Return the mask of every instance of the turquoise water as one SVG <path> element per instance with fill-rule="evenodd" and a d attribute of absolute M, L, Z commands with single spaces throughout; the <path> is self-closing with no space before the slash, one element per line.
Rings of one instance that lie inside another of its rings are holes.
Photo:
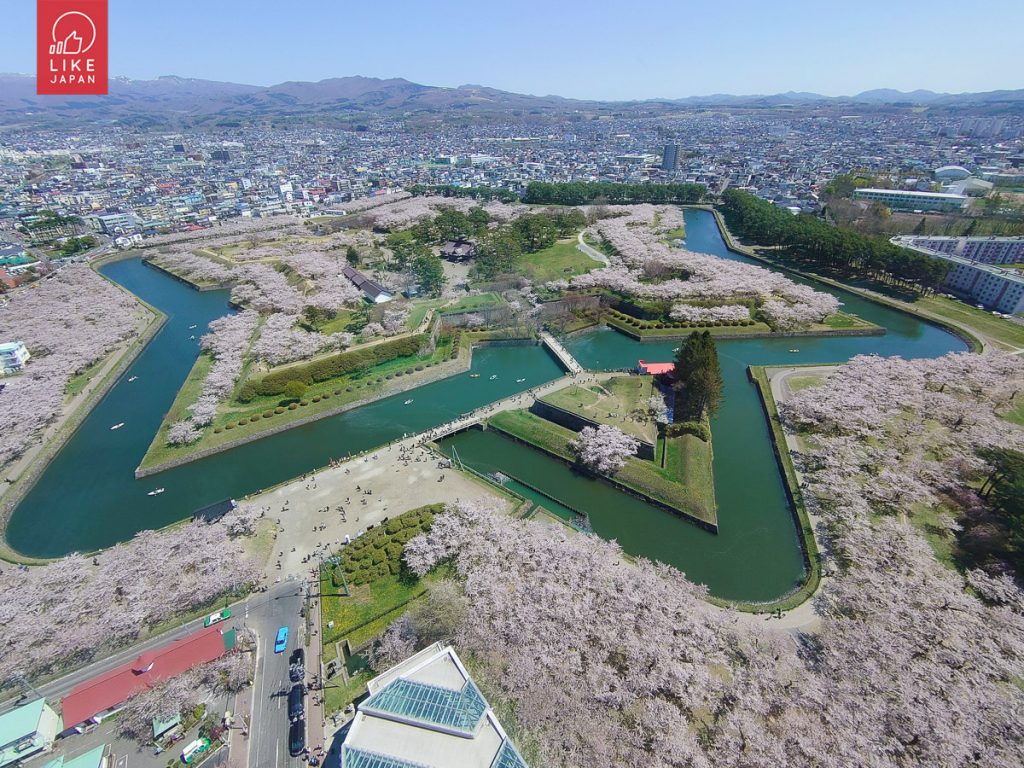
<path fill-rule="evenodd" d="M 103 273 L 169 315 L 165 327 L 88 417 L 12 515 L 6 534 L 10 545 L 28 555 L 49 557 L 108 546 L 144 529 L 159 527 L 190 516 L 195 509 L 226 497 L 239 497 L 324 465 L 331 459 L 370 448 L 409 433 L 428 429 L 474 408 L 558 377 L 560 370 L 548 353 L 539 347 L 490 347 L 476 350 L 472 367 L 481 377 L 457 376 L 137 481 L 133 473 L 199 351 L 197 339 L 211 320 L 228 312 L 225 292 L 198 293 L 133 259 L 107 265 Z M 800 581 L 802 568 L 798 542 L 756 390 L 746 379 L 747 365 L 841 362 L 864 352 L 925 358 L 967 348 L 957 337 L 912 317 L 848 293 L 814 285 L 839 297 L 847 310 L 887 328 L 886 336 L 736 340 L 718 341 L 726 399 L 712 426 L 720 533 L 713 535 L 597 481 L 575 475 L 567 466 L 491 432 L 467 432 L 452 439 L 463 461 L 483 472 L 501 470 L 588 514 L 597 534 L 618 539 L 626 551 L 672 564 L 722 597 L 762 601 L 782 595 Z M 606 328 L 569 339 L 566 345 L 585 367 L 600 369 L 633 367 L 638 359 L 669 360 L 678 341 L 641 343 Z M 687 210 L 687 247 L 738 261 L 749 260 L 726 250 L 710 213 Z M 570 511 L 515 482 L 511 487 L 566 518 Z M 166 493 L 148 498 L 146 491 L 165 486 Z M 125 427 L 112 433 L 108 427 L 123 420 Z M 402 405 L 411 396 L 416 407 Z"/>
<path fill-rule="evenodd" d="M 721 340 L 717 342 L 725 388 L 724 404 L 712 423 L 715 485 L 719 519 L 719 534 L 709 533 L 652 506 L 616 492 L 600 481 L 576 475 L 564 464 L 492 432 L 468 432 L 445 441 L 458 446 L 461 459 L 483 472 L 498 468 L 552 494 L 569 505 L 587 510 L 596 533 L 619 541 L 626 552 L 659 560 L 677 567 L 695 581 L 707 584 L 715 595 L 730 599 L 757 601 L 774 599 L 795 587 L 802 579 L 803 567 L 798 538 L 757 391 L 746 375 L 748 365 L 842 362 L 857 354 L 873 353 L 911 357 L 930 357 L 967 349 L 959 338 L 906 314 L 809 281 L 800 280 L 839 297 L 845 309 L 888 329 L 885 336 Z M 638 360 L 670 361 L 679 341 L 639 342 L 612 330 L 602 329 L 568 339 L 565 346 L 588 369 L 634 368 Z M 727 250 L 710 212 L 686 210 L 687 248 L 742 262 L 757 263 Z"/>

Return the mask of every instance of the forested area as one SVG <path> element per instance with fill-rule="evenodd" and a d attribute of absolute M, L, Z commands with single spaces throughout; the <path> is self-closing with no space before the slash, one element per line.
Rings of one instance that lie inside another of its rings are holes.
<path fill-rule="evenodd" d="M 747 192 L 731 189 L 722 194 L 722 211 L 731 230 L 750 244 L 787 247 L 791 258 L 814 269 L 847 278 L 867 276 L 914 287 L 924 292 L 934 290 L 944 280 L 949 268 L 948 264 L 894 245 L 884 238 L 868 236 L 833 226 L 811 215 L 795 215 Z"/>
<path fill-rule="evenodd" d="M 582 205 L 590 203 L 625 204 L 648 203 L 656 204 L 677 203 L 698 203 L 705 199 L 707 192 L 705 185 L 680 183 L 670 184 L 647 184 L 584 182 L 555 183 L 551 182 L 530 182 L 523 202 L 530 204 Z"/>

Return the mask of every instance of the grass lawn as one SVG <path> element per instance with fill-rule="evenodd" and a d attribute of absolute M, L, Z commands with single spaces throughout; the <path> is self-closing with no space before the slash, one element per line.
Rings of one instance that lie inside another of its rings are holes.
<path fill-rule="evenodd" d="M 1015 407 L 1007 412 L 1003 414 L 1003 418 L 1017 425 L 1024 426 L 1024 398 L 1016 399 Z"/>
<path fill-rule="evenodd" d="M 818 375 L 812 375 L 798 376 L 792 375 L 786 378 L 786 382 L 792 392 L 797 392 L 812 387 L 817 386 L 826 380 L 828 374 L 822 374 Z"/>
<path fill-rule="evenodd" d="M 860 328 L 872 328 L 879 327 L 874 324 L 864 320 L 854 315 L 840 311 L 825 318 L 822 323 L 811 326 L 812 329 L 829 329 L 836 330 Z"/>
<path fill-rule="evenodd" d="M 653 328 L 639 328 L 628 324 L 624 321 L 607 312 L 601 319 L 611 327 L 642 338 L 684 338 L 694 331 L 709 331 L 712 336 L 726 336 L 751 333 L 766 334 L 773 333 L 769 325 L 758 321 L 746 326 L 718 326 L 689 328 L 685 327 L 665 328 L 661 329 Z"/>
<path fill-rule="evenodd" d="M 282 401 L 282 396 L 260 396 L 248 403 L 233 401 L 221 405 L 213 424 L 205 429 L 199 441 L 187 446 L 171 446 L 166 443 L 166 432 L 171 424 L 187 415 L 186 408 L 196 400 L 213 360 L 202 354 L 187 378 L 149 448 L 140 466 L 146 468 L 169 461 L 190 456 L 198 451 L 216 447 L 237 439 L 252 436 L 299 419 L 326 412 L 356 401 L 378 399 L 403 385 L 435 373 L 432 368 L 449 361 L 451 338 L 440 337 L 434 355 L 397 358 L 369 369 L 352 373 L 309 386 L 303 396 L 306 406 L 287 407 L 281 415 L 274 412 Z M 424 366 L 424 372 L 403 373 L 418 365 Z"/>
<path fill-rule="evenodd" d="M 613 256 L 617 255 L 615 249 L 606 241 L 598 235 L 588 230 L 584 232 L 583 239 L 585 243 L 608 256 Z"/>
<path fill-rule="evenodd" d="M 109 353 L 94 362 L 80 373 L 68 380 L 65 389 L 65 393 L 68 400 L 81 393 L 94 375 L 100 370 L 110 357 Z"/>
<path fill-rule="evenodd" d="M 390 624 L 390 614 L 405 607 L 408 602 L 425 593 L 427 586 L 423 580 L 406 581 L 399 576 L 383 576 L 368 584 L 350 586 L 351 595 L 345 598 L 332 584 L 329 572 L 325 571 L 321 577 L 323 632 L 324 643 L 329 644 L 348 638 L 355 649 L 375 636 Z M 380 629 L 375 628 L 381 623 Z"/>
<path fill-rule="evenodd" d="M 961 324 L 969 328 L 975 328 L 994 343 L 1009 350 L 1024 349 L 1024 327 L 1010 320 L 995 316 L 988 312 L 955 300 L 936 295 L 932 295 L 916 300 L 911 306 Z"/>
<path fill-rule="evenodd" d="M 663 239 L 667 241 L 673 241 L 683 239 L 685 238 L 685 226 L 679 226 L 664 233 Z"/>
<path fill-rule="evenodd" d="M 442 299 L 428 299 L 420 300 L 418 299 L 414 301 L 407 323 L 407 327 L 410 331 L 414 330 L 420 325 L 427 314 L 431 309 L 435 309 L 444 305 L 446 300 Z"/>
<path fill-rule="evenodd" d="M 567 279 L 603 266 L 600 262 L 593 260 L 577 248 L 577 239 L 574 237 L 558 241 L 550 247 L 534 253 L 523 255 L 518 261 L 520 271 L 534 282 L 538 284 L 561 279 Z"/>
<path fill-rule="evenodd" d="M 467 296 L 461 299 L 455 304 L 445 308 L 447 312 L 454 312 L 469 311 L 496 306 L 505 305 L 504 299 L 495 292 L 485 292 L 480 294 Z"/>
<path fill-rule="evenodd" d="M 647 403 L 654 391 L 653 378 L 646 376 L 615 376 L 602 383 L 583 388 L 574 384 L 544 396 L 542 400 L 563 409 L 583 416 L 597 422 L 614 426 L 629 434 L 653 444 L 657 441 L 657 427 L 655 422 L 647 416 Z M 634 412 L 640 410 L 643 415 L 640 421 Z"/>
<path fill-rule="evenodd" d="M 339 309 L 334 318 L 322 324 L 318 329 L 321 334 L 328 335 L 340 332 L 344 332 L 349 324 L 352 320 L 355 313 L 353 311 L 345 309 Z"/>
<path fill-rule="evenodd" d="M 696 519 L 717 525 L 717 515 L 711 471 L 711 445 L 707 444 L 706 452 L 698 451 L 697 447 L 677 440 L 671 440 L 670 454 L 678 450 L 679 456 L 668 461 L 665 470 L 652 462 L 633 457 L 627 458 L 625 466 L 613 476 L 614 481 L 640 494 Z M 504 411 L 487 420 L 489 425 L 566 460 L 575 460 L 567 444 L 577 436 L 575 432 L 545 420 L 525 410 Z M 706 468 L 697 467 L 702 460 L 707 462 Z"/>

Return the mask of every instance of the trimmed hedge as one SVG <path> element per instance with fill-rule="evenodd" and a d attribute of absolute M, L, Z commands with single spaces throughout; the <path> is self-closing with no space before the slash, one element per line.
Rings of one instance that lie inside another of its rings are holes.
<path fill-rule="evenodd" d="M 290 381 L 300 381 L 310 385 L 350 373 L 367 369 L 398 358 L 416 355 L 427 340 L 422 334 L 392 340 L 370 347 L 343 352 L 314 361 L 271 372 L 258 381 L 250 381 L 243 385 L 238 397 L 241 402 L 248 402 L 258 395 L 265 396 L 281 395 Z"/>
<path fill-rule="evenodd" d="M 412 538 L 429 529 L 435 515 L 443 511 L 443 505 L 435 504 L 412 510 L 390 519 L 380 526 L 369 529 L 361 536 L 342 548 L 340 553 L 341 567 L 349 584 L 365 584 L 383 576 L 400 574 L 402 567 L 402 557 L 405 544 Z M 336 566 L 331 573 L 332 584 L 336 587 L 342 586 L 342 576 Z"/>

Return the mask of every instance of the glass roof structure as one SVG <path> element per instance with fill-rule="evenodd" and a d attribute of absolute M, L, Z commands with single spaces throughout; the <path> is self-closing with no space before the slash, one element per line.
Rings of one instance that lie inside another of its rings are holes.
<path fill-rule="evenodd" d="M 364 702 L 360 707 L 363 712 L 390 715 L 450 731 L 455 731 L 471 737 L 487 711 L 487 703 L 472 680 L 468 680 L 461 690 L 457 691 L 441 687 L 399 678 Z"/>
<path fill-rule="evenodd" d="M 419 764 L 364 750 L 346 747 L 343 749 L 342 764 L 345 768 L 425 768 Z"/>
<path fill-rule="evenodd" d="M 491 768 L 528 768 L 527 764 L 519 754 L 510 740 L 506 738 L 503 742 L 491 765 Z"/>

